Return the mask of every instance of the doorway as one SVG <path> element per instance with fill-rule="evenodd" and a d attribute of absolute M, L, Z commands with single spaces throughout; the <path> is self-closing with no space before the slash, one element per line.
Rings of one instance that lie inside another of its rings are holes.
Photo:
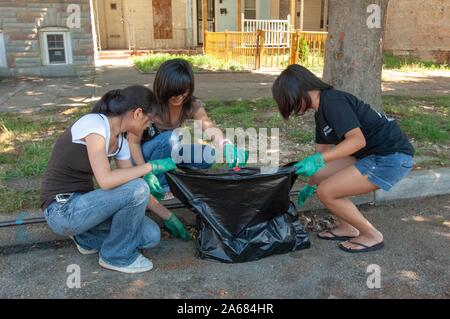
<path fill-rule="evenodd" d="M 106 36 L 107 40 L 106 43 L 108 49 L 126 49 L 127 45 L 125 33 L 125 22 L 123 0 L 104 0 L 104 4 L 105 22 Z"/>
<path fill-rule="evenodd" d="M 207 31 L 215 31 L 215 0 L 207 0 Z M 198 45 L 202 45 L 203 43 L 202 17 L 202 0 L 197 0 L 197 33 Z"/>

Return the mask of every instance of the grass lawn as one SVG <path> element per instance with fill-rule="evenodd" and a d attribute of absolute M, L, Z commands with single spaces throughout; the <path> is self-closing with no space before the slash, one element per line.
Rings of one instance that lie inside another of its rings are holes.
<path fill-rule="evenodd" d="M 383 69 L 393 69 L 408 72 L 412 72 L 428 70 L 450 70 L 450 66 L 446 63 L 442 64 L 437 63 L 428 61 L 421 61 L 417 59 L 410 57 L 405 57 L 397 56 L 390 54 L 383 54 Z"/>
<path fill-rule="evenodd" d="M 133 59 L 134 65 L 143 72 L 152 72 L 157 71 L 162 63 L 170 59 L 181 58 L 190 62 L 193 67 L 194 71 L 244 71 L 245 67 L 235 62 L 226 62 L 208 55 L 176 55 L 165 53 L 159 53 L 141 57 L 137 57 Z M 445 63 L 441 64 L 428 61 L 422 61 L 412 57 L 398 56 L 390 54 L 383 54 L 383 69 L 388 70 L 397 70 L 407 72 L 416 72 L 434 70 L 450 71 L 450 65 Z M 298 63 L 310 69 L 318 70 L 322 70 L 324 66 L 324 57 L 315 55 L 311 53 L 306 56 L 304 61 Z M 262 63 L 263 67 L 271 65 L 271 60 L 270 49 L 263 56 Z M 289 54 L 282 56 L 276 56 L 272 59 L 285 61 L 286 66 L 289 59 Z"/>
<path fill-rule="evenodd" d="M 11 181 L 37 179 L 43 174 L 54 142 L 61 132 L 79 117 L 89 112 L 89 105 L 81 108 L 65 108 L 51 109 L 32 114 L 22 114 L 0 113 L 0 212 L 10 212 L 38 207 L 39 190 L 23 190 L 10 187 Z M 403 129 L 413 141 L 417 151 L 416 168 L 428 168 L 450 166 L 450 96 L 420 97 L 408 97 L 386 96 L 383 99 L 384 110 L 388 115 L 397 119 Z M 220 128 L 279 128 L 280 136 L 280 159 L 282 164 L 298 160 L 313 153 L 314 129 L 314 121 L 313 114 L 309 113 L 302 117 L 284 121 L 279 114 L 273 100 L 268 98 L 251 101 L 235 101 L 226 103 L 219 101 L 206 101 L 207 111 Z"/>
<path fill-rule="evenodd" d="M 153 54 L 148 56 L 138 57 L 133 59 L 134 64 L 140 71 L 144 72 L 148 72 L 157 71 L 162 63 L 170 59 L 181 58 L 186 60 L 190 62 L 195 72 L 196 71 L 243 71 L 244 67 L 236 63 L 232 62 L 224 62 L 220 60 L 210 56 L 204 55 L 183 55 L 161 54 Z"/>
<path fill-rule="evenodd" d="M 31 208 L 35 209 L 39 207 L 39 191 L 34 189 L 22 191 L 9 187 L 8 181 L 20 178 L 29 179 L 38 178 L 43 175 L 55 140 L 72 121 L 90 111 L 89 107 L 78 108 L 60 109 L 56 111 L 54 109 L 41 112 L 37 114 L 22 114 L 0 113 L 0 212 L 9 212 Z"/>

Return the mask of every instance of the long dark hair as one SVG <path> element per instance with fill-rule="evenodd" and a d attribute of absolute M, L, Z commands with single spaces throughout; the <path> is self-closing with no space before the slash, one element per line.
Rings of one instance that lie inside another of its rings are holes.
<path fill-rule="evenodd" d="M 188 94 L 184 101 L 181 114 L 180 123 L 189 117 L 194 107 L 193 103 L 194 99 L 193 95 L 195 86 L 194 81 L 194 76 L 192 68 L 188 61 L 181 59 L 173 59 L 166 61 L 161 65 L 156 74 L 153 86 L 153 90 L 159 104 L 158 114 L 164 123 L 169 123 L 169 115 L 168 102 L 171 97 L 178 96 L 188 92 Z"/>
<path fill-rule="evenodd" d="M 311 108 L 311 98 L 307 91 L 320 90 L 324 90 L 333 88 L 332 86 L 322 81 L 310 71 L 304 67 L 296 64 L 292 64 L 279 75 L 273 84 L 272 89 L 272 95 L 278 105 L 279 111 L 284 119 L 288 119 L 291 114 L 297 115 L 301 112 L 302 98 L 306 104 L 307 108 Z"/>
<path fill-rule="evenodd" d="M 155 113 L 157 102 L 155 95 L 151 90 L 143 86 L 138 85 L 134 85 L 122 89 L 118 89 L 109 91 L 105 94 L 101 98 L 92 109 L 91 113 L 100 113 L 109 116 L 119 116 L 138 108 L 142 108 L 143 112 L 147 114 L 151 114 Z"/>

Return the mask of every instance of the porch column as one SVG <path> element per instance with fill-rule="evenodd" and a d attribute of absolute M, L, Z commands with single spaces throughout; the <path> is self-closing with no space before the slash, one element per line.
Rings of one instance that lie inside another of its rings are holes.
<path fill-rule="evenodd" d="M 203 51 L 205 51 L 206 38 L 207 24 L 208 15 L 207 12 L 207 0 L 203 0 L 201 1 L 202 9 L 201 7 L 202 22 L 203 44 Z"/>
<path fill-rule="evenodd" d="M 290 0 L 290 12 L 291 22 L 292 28 L 296 29 L 296 0 Z"/>
<path fill-rule="evenodd" d="M 242 9 L 241 4 L 241 0 L 236 0 L 237 2 L 237 17 L 236 22 L 237 20 L 237 25 L 236 30 L 238 31 L 242 31 L 242 24 L 241 13 Z"/>
<path fill-rule="evenodd" d="M 301 0 L 300 9 L 300 30 L 303 31 L 304 27 L 304 0 Z"/>
<path fill-rule="evenodd" d="M 328 5 L 329 1 L 328 0 L 324 0 L 324 11 L 323 20 L 324 22 L 323 27 L 323 31 L 327 31 L 328 12 Z"/>

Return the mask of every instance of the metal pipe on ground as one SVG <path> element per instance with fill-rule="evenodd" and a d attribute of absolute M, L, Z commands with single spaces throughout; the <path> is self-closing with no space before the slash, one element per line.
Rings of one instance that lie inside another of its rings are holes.
<path fill-rule="evenodd" d="M 44 217 L 38 217 L 34 218 L 30 218 L 11 220 L 4 221 L 0 221 L 0 228 L 28 225 L 33 224 L 37 224 L 46 223 L 46 221 Z M 168 209 L 177 209 L 186 208 L 185 204 L 179 203 L 170 203 L 172 204 L 163 205 Z M 297 195 L 297 191 L 292 191 L 289 195 L 293 196 Z"/>

